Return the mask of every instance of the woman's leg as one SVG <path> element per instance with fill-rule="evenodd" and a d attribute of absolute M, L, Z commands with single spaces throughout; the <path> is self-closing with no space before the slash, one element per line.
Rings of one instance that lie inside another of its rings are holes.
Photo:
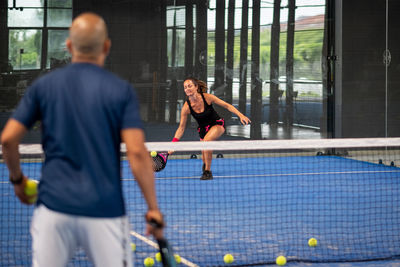
<path fill-rule="evenodd" d="M 213 125 L 207 133 L 202 141 L 214 141 L 218 139 L 225 131 L 225 129 L 223 126 L 219 125 Z M 205 150 L 207 151 L 202 151 L 202 158 L 205 165 L 205 170 L 209 170 L 211 169 L 212 155 L 212 150 Z"/>

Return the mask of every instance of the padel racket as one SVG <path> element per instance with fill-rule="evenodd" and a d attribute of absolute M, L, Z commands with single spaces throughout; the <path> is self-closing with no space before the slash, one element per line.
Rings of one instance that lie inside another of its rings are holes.
<path fill-rule="evenodd" d="M 156 172 L 158 172 L 164 169 L 167 163 L 168 158 L 169 154 L 170 153 L 164 152 L 162 153 L 157 153 L 157 155 L 153 157 L 152 156 L 153 162 L 153 170 Z"/>
<path fill-rule="evenodd" d="M 177 266 L 172 248 L 169 244 L 167 240 L 164 238 L 156 239 L 159 246 L 159 253 L 160 251 L 163 267 L 175 267 Z M 158 228 L 163 227 L 154 220 L 152 220 L 149 222 L 153 227 Z"/>

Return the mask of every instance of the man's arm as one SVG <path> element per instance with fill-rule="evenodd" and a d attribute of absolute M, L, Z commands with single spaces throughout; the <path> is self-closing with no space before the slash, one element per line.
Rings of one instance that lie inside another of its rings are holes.
<path fill-rule="evenodd" d="M 27 179 L 23 174 L 21 170 L 20 163 L 20 157 L 19 153 L 18 148 L 20 141 L 27 131 L 26 127 L 21 123 L 14 119 L 9 119 L 5 126 L 1 135 L 1 140 L 3 156 L 10 173 L 10 181 L 19 183 L 14 184 L 14 189 L 15 193 L 20 200 L 22 202 L 26 204 L 33 204 L 29 200 L 37 196 L 33 196 L 29 197 L 24 193 L 24 189 Z"/>
<path fill-rule="evenodd" d="M 158 208 L 155 187 L 154 175 L 151 158 L 144 143 L 145 137 L 143 130 L 135 128 L 130 128 L 122 130 L 121 135 L 122 141 L 125 143 L 127 151 L 127 156 L 130 163 L 131 169 L 140 187 L 148 207 L 148 211 L 146 215 L 147 220 L 155 219 L 158 222 L 163 223 L 162 215 Z M 156 229 L 147 223 L 147 233 L 153 234 L 156 238 L 160 238 L 163 236 L 162 229 Z"/>

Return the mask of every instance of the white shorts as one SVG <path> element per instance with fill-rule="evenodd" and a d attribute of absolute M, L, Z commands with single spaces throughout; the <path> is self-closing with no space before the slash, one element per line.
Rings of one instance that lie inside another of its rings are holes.
<path fill-rule="evenodd" d="M 55 267 L 65 267 L 70 259 L 74 256 L 78 247 L 82 247 L 93 264 L 97 267 L 108 267 L 110 266 L 133 267 L 133 254 L 130 247 L 129 224 L 127 216 L 123 216 L 114 218 L 98 218 L 70 215 L 54 211 L 49 209 L 43 205 L 39 205 L 34 211 L 30 231 L 33 239 L 32 248 L 32 267 L 50 266 Z"/>

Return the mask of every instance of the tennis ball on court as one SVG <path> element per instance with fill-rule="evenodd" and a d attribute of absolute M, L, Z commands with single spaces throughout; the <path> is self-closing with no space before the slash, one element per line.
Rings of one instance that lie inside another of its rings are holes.
<path fill-rule="evenodd" d="M 155 258 L 157 262 L 161 262 L 162 260 L 161 253 L 159 252 L 155 254 Z"/>
<path fill-rule="evenodd" d="M 181 258 L 178 254 L 174 254 L 174 257 L 177 264 L 180 264 L 181 262 Z"/>
<path fill-rule="evenodd" d="M 285 265 L 287 261 L 285 257 L 281 255 L 276 258 L 276 263 L 277 265 L 281 266 Z"/>
<path fill-rule="evenodd" d="M 131 243 L 130 246 L 131 246 L 131 250 L 133 253 L 136 249 L 136 244 L 135 243 Z"/>
<path fill-rule="evenodd" d="M 151 151 L 150 155 L 152 156 L 150 157 L 156 157 L 157 156 L 157 152 L 155 151 Z"/>
<path fill-rule="evenodd" d="M 150 267 L 154 265 L 154 259 L 150 257 L 148 257 L 144 260 L 144 264 L 146 267 Z"/>
<path fill-rule="evenodd" d="M 37 194 L 37 188 L 38 182 L 34 180 L 29 179 L 26 183 L 24 190 L 24 193 L 28 196 L 32 196 Z"/>
<path fill-rule="evenodd" d="M 317 240 L 314 238 L 310 238 L 308 241 L 308 245 L 311 247 L 313 247 L 317 246 Z"/>
<path fill-rule="evenodd" d="M 226 254 L 223 259 L 224 259 L 224 262 L 228 264 L 232 263 L 234 260 L 234 259 L 233 255 L 229 254 Z"/>

